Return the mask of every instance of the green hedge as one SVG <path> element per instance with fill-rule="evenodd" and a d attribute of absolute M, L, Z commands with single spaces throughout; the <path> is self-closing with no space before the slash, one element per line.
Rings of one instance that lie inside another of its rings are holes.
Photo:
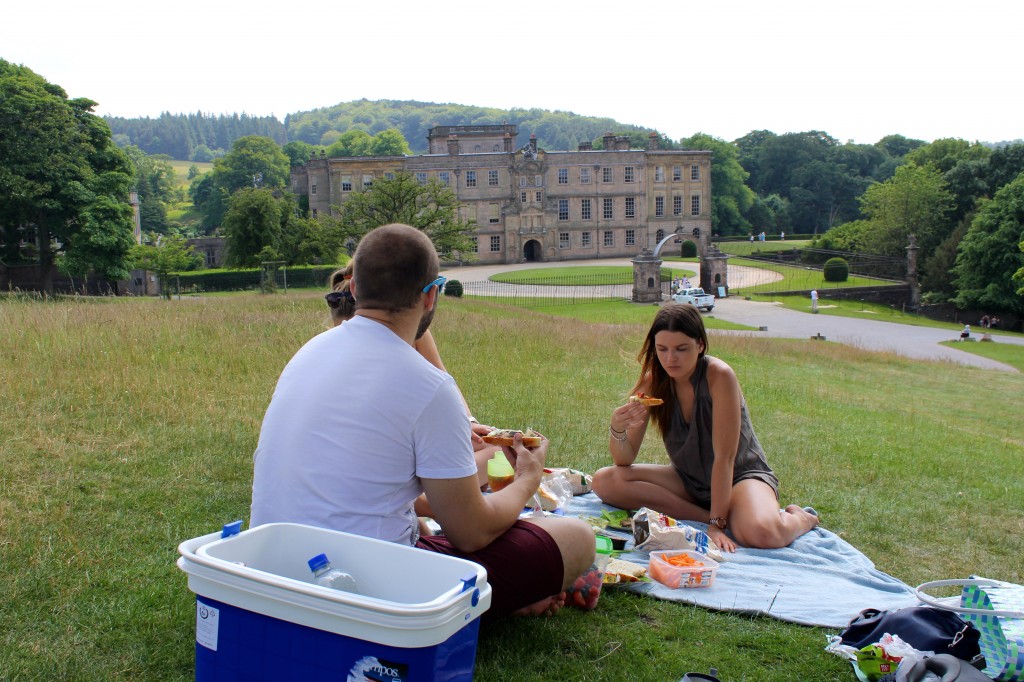
<path fill-rule="evenodd" d="M 219 270 L 188 272 L 170 277 L 169 285 L 174 288 L 174 278 L 177 277 L 182 293 L 202 293 L 224 291 L 259 290 L 261 279 L 261 269 L 240 269 L 236 270 Z M 274 275 L 276 288 L 283 288 L 286 282 L 288 287 L 305 288 L 327 288 L 328 279 L 331 273 L 340 266 L 297 266 L 277 270 Z"/>

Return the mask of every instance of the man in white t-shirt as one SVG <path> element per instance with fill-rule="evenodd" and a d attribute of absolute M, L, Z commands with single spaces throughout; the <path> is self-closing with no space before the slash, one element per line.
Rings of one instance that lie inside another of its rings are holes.
<path fill-rule="evenodd" d="M 517 519 L 539 485 L 548 446 L 547 439 L 531 451 L 517 438 L 514 447 L 504 449 L 517 474 L 513 483 L 497 493 L 481 495 L 464 406 L 453 378 L 429 363 L 414 349 L 414 341 L 428 329 L 444 281 L 434 246 L 424 233 L 406 225 L 386 225 L 365 235 L 355 254 L 352 289 L 357 308 L 355 318 L 310 340 L 285 367 L 265 416 L 255 457 L 251 524 L 294 522 L 341 530 L 473 560 L 486 567 L 493 594 L 490 613 L 553 613 L 565 602 L 565 591 L 593 572 L 594 542 L 592 528 L 576 518 Z M 441 525 L 445 536 L 419 537 L 417 516 L 431 516 Z"/>

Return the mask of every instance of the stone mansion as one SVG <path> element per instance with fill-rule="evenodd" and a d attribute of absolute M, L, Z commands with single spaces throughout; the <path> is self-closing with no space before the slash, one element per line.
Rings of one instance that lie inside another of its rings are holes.
<path fill-rule="evenodd" d="M 576 151 L 548 151 L 538 148 L 534 135 L 522 148 L 516 146 L 517 127 L 507 125 L 439 126 L 429 129 L 429 153 L 415 156 L 327 158 L 322 155 L 291 169 L 291 192 L 308 197 L 311 216 L 332 211 L 352 193 L 371 186 L 374 180 L 405 170 L 423 184 L 434 178 L 453 190 L 461 204 L 461 217 L 476 222 L 476 263 L 513 263 L 527 261 L 557 261 L 614 257 L 633 257 L 645 249 L 652 250 L 666 237 L 677 233 L 696 243 L 702 255 L 711 238 L 711 151 L 660 150 L 654 133 L 645 149 L 631 149 L 628 137 L 605 134 L 601 151 L 584 142 Z"/>

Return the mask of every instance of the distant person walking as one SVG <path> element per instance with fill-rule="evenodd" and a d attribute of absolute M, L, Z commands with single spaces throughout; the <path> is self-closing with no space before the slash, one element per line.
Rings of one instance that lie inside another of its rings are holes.
<path fill-rule="evenodd" d="M 965 325 L 960 335 L 960 341 L 967 340 L 970 338 L 971 329 L 969 324 L 965 324 Z"/>
<path fill-rule="evenodd" d="M 785 241 L 785 233 L 786 232 L 782 231 L 780 233 L 780 239 L 781 241 Z"/>
<path fill-rule="evenodd" d="M 810 292 L 811 305 L 811 309 L 812 313 L 818 313 L 818 293 L 815 289 Z"/>

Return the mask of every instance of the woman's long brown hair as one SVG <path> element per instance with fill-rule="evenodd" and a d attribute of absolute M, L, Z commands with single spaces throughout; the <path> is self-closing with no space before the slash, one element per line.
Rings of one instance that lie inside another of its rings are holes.
<path fill-rule="evenodd" d="M 707 334 L 699 310 L 690 303 L 665 305 L 658 311 L 647 334 L 638 357 L 641 367 L 640 376 L 632 391 L 634 395 L 649 376 L 650 380 L 650 396 L 664 399 L 663 405 L 649 407 L 652 420 L 664 437 L 670 427 L 673 410 L 678 410 L 678 402 L 672 386 L 672 380 L 663 369 L 658 359 L 655 344 L 655 335 L 662 331 L 679 332 L 702 343 L 703 349 L 700 353 L 701 358 L 707 351 L 709 346 Z"/>

